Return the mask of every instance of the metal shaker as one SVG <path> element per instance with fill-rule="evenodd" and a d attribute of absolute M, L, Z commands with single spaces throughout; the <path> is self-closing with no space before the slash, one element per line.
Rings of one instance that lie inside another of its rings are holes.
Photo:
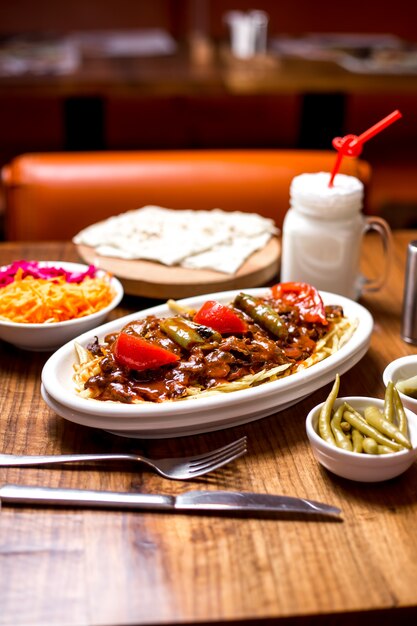
<path fill-rule="evenodd" d="M 417 240 L 412 240 L 408 246 L 406 268 L 403 299 L 402 324 L 401 335 L 404 341 L 408 343 L 417 344 Z"/>

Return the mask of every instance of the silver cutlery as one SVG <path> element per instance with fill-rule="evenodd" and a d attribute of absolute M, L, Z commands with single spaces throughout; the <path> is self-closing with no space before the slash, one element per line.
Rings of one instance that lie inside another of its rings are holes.
<path fill-rule="evenodd" d="M 71 463 L 78 463 L 112 461 L 127 461 L 140 462 L 152 468 L 159 474 L 164 477 L 176 480 L 189 480 L 204 475 L 217 469 L 244 455 L 247 450 L 247 437 L 245 436 L 236 441 L 214 450 L 198 455 L 180 458 L 151 459 L 141 455 L 126 453 L 104 454 L 75 454 L 53 455 L 22 455 L 0 454 L 0 466 L 6 467 L 21 466 L 34 466 Z"/>
<path fill-rule="evenodd" d="M 171 512 L 201 512 L 234 513 L 238 512 L 264 514 L 279 513 L 292 513 L 327 516 L 338 518 L 342 512 L 339 508 L 322 503 L 306 499 L 286 496 L 244 492 L 212 491 L 190 491 L 176 496 L 168 495 L 126 493 L 58 488 L 50 488 L 16 485 L 6 485 L 0 488 L 0 503 L 5 504 L 22 504 L 71 506 L 72 505 L 85 507 L 119 509 L 134 509 L 157 510 Z"/>

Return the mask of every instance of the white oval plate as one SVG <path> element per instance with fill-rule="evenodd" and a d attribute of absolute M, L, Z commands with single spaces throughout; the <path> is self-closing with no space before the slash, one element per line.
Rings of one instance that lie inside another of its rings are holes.
<path fill-rule="evenodd" d="M 324 303 L 342 306 L 346 317 L 358 320 L 358 326 L 350 340 L 336 353 L 309 368 L 282 379 L 265 383 L 257 387 L 202 398 L 197 396 L 184 400 L 163 403 L 123 404 L 82 398 L 75 391 L 72 379 L 75 360 L 74 341 L 69 342 L 56 351 L 47 361 L 42 372 L 42 394 L 45 401 L 58 415 L 73 422 L 113 432 L 124 436 L 142 438 L 159 438 L 190 435 L 222 429 L 256 420 L 267 415 L 278 412 L 297 402 L 333 380 L 336 373 L 342 374 L 350 369 L 364 356 L 369 346 L 373 325 L 372 316 L 364 307 L 345 297 L 321 291 Z M 150 315 L 165 316 L 173 313 L 164 304 L 117 319 L 81 335 L 75 340 L 85 347 L 96 335 L 100 340 L 108 333 L 117 331 L 129 322 Z M 238 292 L 228 291 L 185 299 L 180 302 L 189 307 L 198 308 L 208 299 L 215 299 L 223 303 L 230 303 Z M 244 291 L 256 296 L 261 296 L 268 292 L 266 288 L 257 288 Z"/>

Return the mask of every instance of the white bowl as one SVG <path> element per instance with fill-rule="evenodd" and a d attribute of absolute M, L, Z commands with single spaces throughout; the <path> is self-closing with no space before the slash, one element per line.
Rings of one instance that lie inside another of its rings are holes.
<path fill-rule="evenodd" d="M 117 306 L 123 297 L 123 287 L 119 280 L 113 277 L 110 282 L 115 294 L 111 303 L 104 308 L 92 314 L 71 320 L 49 323 L 18 323 L 0 319 L 0 339 L 26 350 L 37 351 L 53 351 L 79 335 L 103 323 L 109 312 Z M 84 264 L 61 262 L 39 262 L 40 266 L 45 267 L 50 266 L 59 267 L 72 272 L 85 272 L 89 267 Z M 98 269 L 97 276 L 106 274 Z"/>
<path fill-rule="evenodd" d="M 417 375 L 417 355 L 409 355 L 407 356 L 401 357 L 391 362 L 385 369 L 383 373 L 383 381 L 386 386 L 391 380 L 394 384 L 397 382 L 411 377 Z M 399 391 L 399 394 L 404 406 L 417 414 L 417 400 Z"/>
<path fill-rule="evenodd" d="M 417 416 L 406 408 L 410 438 L 413 447 L 409 450 L 380 455 L 373 455 L 346 451 L 324 441 L 318 433 L 318 418 L 323 402 L 313 408 L 309 413 L 306 419 L 306 430 L 314 455 L 318 462 L 331 472 L 341 477 L 360 482 L 377 482 L 391 479 L 405 472 L 414 462 L 417 458 Z M 353 396 L 338 398 L 335 403 L 335 409 L 345 401 L 360 412 L 370 405 L 383 409 L 385 400 L 368 397 Z"/>

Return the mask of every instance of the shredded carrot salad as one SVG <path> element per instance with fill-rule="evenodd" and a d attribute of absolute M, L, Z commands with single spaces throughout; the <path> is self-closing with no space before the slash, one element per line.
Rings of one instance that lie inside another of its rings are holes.
<path fill-rule="evenodd" d="M 19 268 L 14 276 L 14 280 L 0 289 L 0 319 L 21 323 L 49 323 L 60 322 L 86 316 L 102 309 L 108 305 L 114 297 L 114 293 L 110 283 L 110 276 L 96 277 L 87 276 L 80 282 L 68 282 L 65 275 L 44 279 L 24 274 L 23 268 Z"/>

